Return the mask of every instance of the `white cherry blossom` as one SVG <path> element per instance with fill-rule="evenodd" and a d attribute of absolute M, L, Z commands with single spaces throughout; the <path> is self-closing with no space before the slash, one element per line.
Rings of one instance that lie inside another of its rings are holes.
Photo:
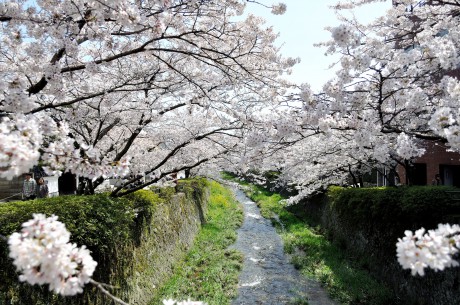
<path fill-rule="evenodd" d="M 399 239 L 396 245 L 397 249 L 397 255 L 398 261 L 404 269 L 410 269 L 412 274 L 415 275 L 425 276 L 425 268 L 430 268 L 436 271 L 441 271 L 448 267 L 455 267 L 460 265 L 453 257 L 459 252 L 460 238 L 460 226 L 456 225 L 443 224 L 439 224 L 437 229 L 426 232 L 423 228 L 414 232 L 410 231 L 405 231 L 405 237 Z"/>
<path fill-rule="evenodd" d="M 63 223 L 59 222 L 57 216 L 52 216 L 47 218 L 42 214 L 34 214 L 32 219 L 24 223 L 20 233 L 14 233 L 8 238 L 9 250 L 9 256 L 14 259 L 13 263 L 21 274 L 18 278 L 22 281 L 37 285 L 49 284 L 49 289 L 57 293 L 66 296 L 81 293 L 85 284 L 89 283 L 91 277 L 95 269 L 97 264 L 92 258 L 89 251 L 83 246 L 79 249 L 76 244 L 69 243 L 70 235 Z"/>

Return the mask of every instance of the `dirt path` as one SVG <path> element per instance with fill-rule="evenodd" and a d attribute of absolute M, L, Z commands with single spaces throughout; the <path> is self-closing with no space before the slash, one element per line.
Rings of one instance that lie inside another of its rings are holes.
<path fill-rule="evenodd" d="M 232 247 L 244 253 L 245 257 L 243 268 L 239 281 L 238 297 L 231 304 L 236 305 L 254 305 L 259 304 L 270 305 L 293 304 L 326 305 L 335 305 L 336 303 L 331 300 L 317 282 L 304 278 L 289 262 L 288 257 L 284 254 L 282 241 L 269 220 L 262 217 L 256 204 L 252 201 L 236 186 L 232 186 L 235 196 L 242 204 L 244 208 L 245 218 L 243 225 L 238 231 L 238 240 Z"/>

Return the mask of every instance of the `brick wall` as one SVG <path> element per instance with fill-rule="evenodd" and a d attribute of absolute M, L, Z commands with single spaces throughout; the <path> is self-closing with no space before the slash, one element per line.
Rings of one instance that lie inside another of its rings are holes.
<path fill-rule="evenodd" d="M 445 144 L 431 141 L 426 141 L 422 146 L 426 149 L 426 153 L 422 156 L 416 159 L 415 159 L 413 163 L 421 163 L 426 164 L 427 185 L 428 183 L 430 185 L 436 174 L 441 174 L 441 178 L 443 176 L 441 170 L 442 166 L 460 166 L 460 153 L 452 152 L 447 151 L 448 148 Z M 400 176 L 402 185 L 406 183 L 406 172 L 402 166 L 398 166 L 397 170 Z"/>

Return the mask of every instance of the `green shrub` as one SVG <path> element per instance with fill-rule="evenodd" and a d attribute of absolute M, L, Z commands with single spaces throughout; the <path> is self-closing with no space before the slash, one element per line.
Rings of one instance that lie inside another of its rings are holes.
<path fill-rule="evenodd" d="M 94 259 L 99 263 L 94 276 L 95 280 L 106 282 L 122 287 L 126 284 L 123 279 L 125 268 L 129 263 L 129 253 L 123 253 L 122 250 L 130 246 L 132 242 L 135 214 L 135 208 L 145 204 L 145 202 L 138 203 L 127 198 L 110 198 L 106 193 L 90 196 L 65 196 L 21 202 L 13 202 L 0 205 L 0 234 L 7 236 L 21 229 L 21 224 L 31 218 L 33 213 L 42 213 L 48 216 L 53 214 L 58 216 L 60 221 L 64 223 L 71 234 L 71 241 L 79 245 L 86 245 L 91 252 Z M 18 283 L 18 276 L 11 261 L 8 257 L 7 244 L 2 242 L 0 246 L 0 300 L 9 300 L 18 298 L 17 293 L 21 296 L 20 300 L 24 303 L 35 304 L 51 302 L 48 298 L 55 300 L 61 299 L 46 292 L 47 287 L 32 286 L 22 283 Z M 113 257 L 117 257 L 119 261 L 113 260 Z M 3 294 L 8 291 L 8 295 Z M 27 296 L 27 301 L 23 299 Z"/>
<path fill-rule="evenodd" d="M 394 295 L 400 299 L 397 304 L 432 304 L 436 299 L 436 304 L 451 304 L 459 298 L 458 281 L 459 272 L 458 268 L 452 268 L 438 273 L 428 270 L 426 275 L 422 278 L 413 277 L 408 270 L 403 270 L 397 261 L 396 254 L 396 243 L 398 239 L 404 237 L 404 230 L 415 230 L 423 227 L 428 230 L 437 227 L 438 223 L 458 223 L 460 213 L 460 204 L 456 198 L 458 189 L 444 186 L 413 186 L 409 187 L 367 188 L 347 188 L 331 187 L 328 191 L 326 200 L 322 201 L 319 215 L 322 228 L 333 242 L 346 255 L 392 289 Z M 314 205 L 307 200 L 304 204 L 306 211 Z"/>
<path fill-rule="evenodd" d="M 115 295 L 119 292 L 124 296 L 130 287 L 128 282 L 134 273 L 138 272 L 133 261 L 133 256 L 136 249 L 146 237 L 146 234 L 156 234 L 150 231 L 151 223 L 158 219 L 163 221 L 164 217 L 161 213 L 169 210 L 164 207 L 176 192 L 174 188 L 161 189 L 158 193 L 146 190 L 141 190 L 120 198 L 113 198 L 106 194 L 100 194 L 88 196 L 64 196 L 28 201 L 23 201 L 0 204 L 0 234 L 7 236 L 21 229 L 21 224 L 31 218 L 33 213 L 42 213 L 48 216 L 53 214 L 58 216 L 60 221 L 64 223 L 71 234 L 71 241 L 80 246 L 85 245 L 90 250 L 93 257 L 98 264 L 93 278 L 97 281 L 110 284 L 118 288 L 114 290 Z M 0 240 L 0 304 L 44 304 L 107 304 L 107 299 L 99 293 L 95 293 L 95 288 L 88 286 L 82 295 L 64 298 L 48 292 L 48 286 L 32 286 L 18 281 L 18 275 L 8 255 L 7 243 Z M 197 205 L 202 204 L 205 197 L 204 187 L 207 183 L 202 179 L 179 182 L 179 186 L 187 186 L 184 190 L 188 198 L 194 198 L 200 196 L 200 201 Z M 160 214 L 154 217 L 156 210 L 160 210 Z M 165 230 L 159 231 L 159 235 Z"/>
<path fill-rule="evenodd" d="M 451 211 L 455 208 L 456 203 L 449 192 L 456 192 L 456 188 L 441 186 L 413 186 L 411 187 L 405 187 L 352 188 L 330 187 L 327 194 L 330 200 L 331 207 L 338 212 L 340 216 L 348 221 L 364 225 L 377 222 L 384 224 L 390 223 L 408 225 L 406 229 L 415 228 L 419 226 L 434 227 L 441 221 L 448 221 L 447 217 Z"/>

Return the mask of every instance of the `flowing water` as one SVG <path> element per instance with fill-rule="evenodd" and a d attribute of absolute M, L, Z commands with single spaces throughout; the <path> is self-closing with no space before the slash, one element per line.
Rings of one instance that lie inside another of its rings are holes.
<path fill-rule="evenodd" d="M 308 279 L 301 275 L 289 262 L 288 257 L 284 254 L 282 241 L 269 220 L 262 217 L 256 204 L 252 201 L 236 186 L 232 186 L 236 198 L 240 201 L 244 208 L 245 220 L 238 232 L 237 242 L 231 247 L 244 253 L 245 258 L 242 272 L 239 279 L 238 297 L 232 301 L 232 305 L 254 305 L 259 304 L 270 305 L 293 304 L 326 305 L 335 304 L 317 282 Z M 307 300 L 308 302 L 300 302 Z"/>

